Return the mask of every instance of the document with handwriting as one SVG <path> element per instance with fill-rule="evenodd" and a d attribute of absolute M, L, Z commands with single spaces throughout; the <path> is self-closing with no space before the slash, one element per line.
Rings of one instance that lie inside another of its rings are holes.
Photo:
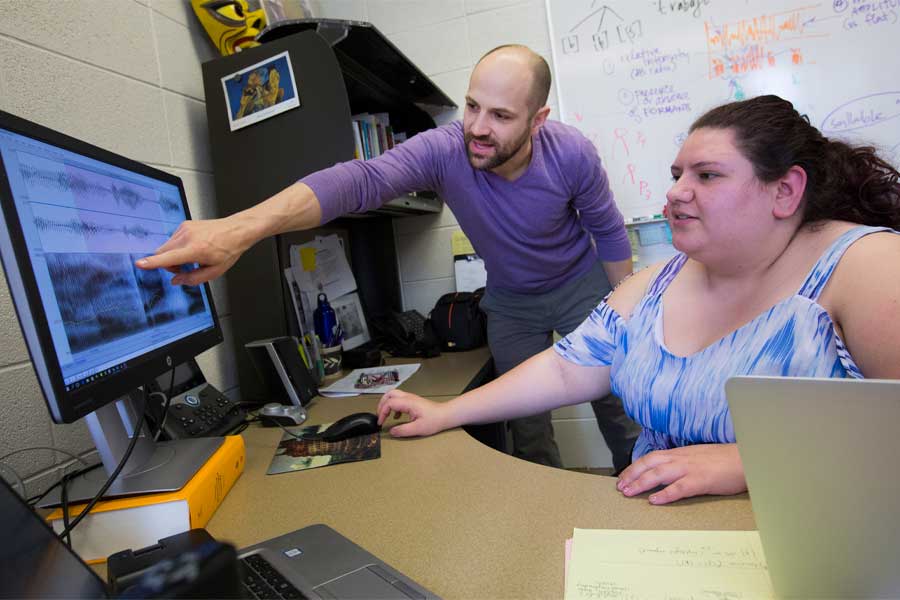
<path fill-rule="evenodd" d="M 674 531 L 598 530 L 575 529 L 565 591 L 565 600 L 635 600 L 644 599 L 689 600 L 693 599 L 728 600 L 775 598 L 757 531 Z"/>

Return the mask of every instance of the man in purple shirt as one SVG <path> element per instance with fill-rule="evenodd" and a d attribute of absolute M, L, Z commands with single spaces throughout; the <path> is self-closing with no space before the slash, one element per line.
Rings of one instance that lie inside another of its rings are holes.
<path fill-rule="evenodd" d="M 316 227 L 346 213 L 365 212 L 409 191 L 434 190 L 445 200 L 485 264 L 488 275 L 487 290 L 481 306 L 488 315 L 488 340 L 498 373 L 503 373 L 551 345 L 553 330 L 565 336 L 583 320 L 611 288 L 632 271 L 631 252 L 622 216 L 613 200 L 605 172 L 593 145 L 573 127 L 547 120 L 550 71 L 544 59 L 524 46 L 502 46 L 482 57 L 471 75 L 463 121 L 423 132 L 377 158 L 366 161 L 349 161 L 310 175 L 259 205 L 220 220 L 185 222 L 154 256 L 137 262 L 140 268 L 159 268 L 196 261 L 202 268 L 173 278 L 173 283 L 194 284 L 216 277 L 232 265 L 243 252 L 261 238 L 286 231 Z M 591 402 L 603 435 L 611 449 L 617 471 L 627 466 L 639 428 L 626 416 L 618 399 L 613 396 Z M 511 421 L 515 456 L 549 465 L 562 466 L 548 414 Z"/>

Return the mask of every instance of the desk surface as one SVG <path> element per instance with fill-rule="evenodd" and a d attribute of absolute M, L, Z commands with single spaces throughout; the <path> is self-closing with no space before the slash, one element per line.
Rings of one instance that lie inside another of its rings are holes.
<path fill-rule="evenodd" d="M 555 469 L 525 462 L 488 448 L 458 429 L 421 439 L 394 439 L 384 432 L 380 459 L 270 476 L 265 475 L 282 431 L 253 427 L 243 433 L 248 451 L 245 471 L 206 527 L 214 536 L 242 547 L 315 523 L 326 523 L 444 598 L 538 598 L 561 597 L 563 590 L 564 543 L 575 528 L 670 529 L 755 529 L 748 495 L 720 498 L 699 498 L 661 507 L 650 506 L 644 497 L 627 499 L 615 490 L 615 479 Z M 443 401 L 450 397 L 430 391 L 453 388 L 448 394 L 456 395 L 484 361 L 484 353 L 446 355 L 424 367 L 404 388 Z M 316 400 L 310 407 L 310 423 L 329 422 L 355 411 L 374 410 L 378 395 Z M 443 369 L 448 358 L 457 370 Z M 436 374 L 435 368 L 448 374 L 446 380 Z"/>
<path fill-rule="evenodd" d="M 281 429 L 253 427 L 245 431 L 246 469 L 206 527 L 211 534 L 240 548 L 316 523 L 326 523 L 443 598 L 557 598 L 563 595 L 564 542 L 576 528 L 665 529 L 755 529 L 748 496 L 691 499 L 668 506 L 650 506 L 645 497 L 625 499 L 615 488 L 615 478 L 571 472 L 524 462 L 480 444 L 459 428 L 421 439 L 394 439 L 383 432 L 380 459 L 269 476 L 265 474 L 282 434 Z M 443 402 L 460 393 L 489 356 L 484 350 L 425 360 L 421 370 L 402 388 Z M 375 410 L 378 395 L 316 400 L 309 406 L 309 424 L 329 422 L 353 412 Z M 93 566 L 105 578 L 105 565 Z"/>

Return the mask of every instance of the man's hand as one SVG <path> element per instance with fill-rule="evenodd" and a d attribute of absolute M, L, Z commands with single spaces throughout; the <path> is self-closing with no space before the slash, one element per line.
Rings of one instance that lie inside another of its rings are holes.
<path fill-rule="evenodd" d="M 197 285 L 220 276 L 235 263 L 240 256 L 250 245 L 245 241 L 247 235 L 231 216 L 227 218 L 201 221 L 184 221 L 169 240 L 157 249 L 154 255 L 135 261 L 138 268 L 149 270 L 163 268 L 177 275 L 170 281 L 174 285 Z M 195 271 L 181 272 L 181 265 L 197 263 L 201 266 Z"/>
<path fill-rule="evenodd" d="M 620 474 L 617 487 L 625 496 L 634 496 L 661 486 L 667 487 L 650 495 L 648 500 L 653 504 L 664 504 L 697 495 L 729 495 L 744 492 L 747 488 L 742 464 L 736 444 L 700 444 L 673 449 L 652 452 L 637 460 Z"/>
<path fill-rule="evenodd" d="M 389 430 L 391 435 L 397 437 L 420 436 L 428 436 L 448 428 L 443 418 L 442 409 L 447 408 L 440 404 L 410 393 L 395 389 L 384 394 L 379 403 L 377 411 L 379 425 L 383 424 L 393 411 L 396 419 L 403 414 L 409 415 L 410 422 L 393 427 Z"/>

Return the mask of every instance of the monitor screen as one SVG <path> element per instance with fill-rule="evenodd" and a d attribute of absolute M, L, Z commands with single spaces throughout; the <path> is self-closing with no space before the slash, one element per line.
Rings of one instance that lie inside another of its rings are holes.
<path fill-rule="evenodd" d="M 68 423 L 114 399 L 222 340 L 208 286 L 171 286 L 172 274 L 164 270 L 142 271 L 133 263 L 162 245 L 189 214 L 181 179 L 14 117 L 0 113 L 0 192 L 6 229 L 1 245 L 4 266 L 34 366 L 55 420 Z"/>

